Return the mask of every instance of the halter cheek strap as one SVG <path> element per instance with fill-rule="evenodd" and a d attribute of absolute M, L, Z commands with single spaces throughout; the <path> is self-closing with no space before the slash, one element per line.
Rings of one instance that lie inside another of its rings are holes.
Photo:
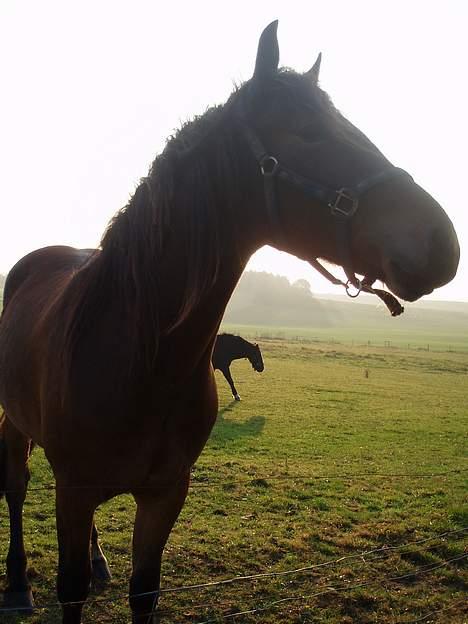
<path fill-rule="evenodd" d="M 356 298 L 362 291 L 377 295 L 385 304 L 393 316 L 401 314 L 405 309 L 391 293 L 372 287 L 373 279 L 358 280 L 353 270 L 350 249 L 350 223 L 359 206 L 359 198 L 373 187 L 391 178 L 402 176 L 410 177 L 406 171 L 391 165 L 386 169 L 357 183 L 352 187 L 332 189 L 303 176 L 281 165 L 278 159 L 268 153 L 257 136 L 248 124 L 242 123 L 242 130 L 253 154 L 259 164 L 264 181 L 265 200 L 270 224 L 274 232 L 281 232 L 281 223 L 276 186 L 276 180 L 281 180 L 300 190 L 308 197 L 327 205 L 335 222 L 336 245 L 342 260 L 342 265 L 347 277 L 347 283 L 334 276 L 315 258 L 308 262 L 333 284 L 344 286 L 349 297 Z"/>

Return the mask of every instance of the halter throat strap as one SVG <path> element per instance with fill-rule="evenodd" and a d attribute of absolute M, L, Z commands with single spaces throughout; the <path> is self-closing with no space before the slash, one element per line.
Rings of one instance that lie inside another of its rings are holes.
<path fill-rule="evenodd" d="M 406 171 L 392 165 L 385 169 L 360 181 L 352 186 L 333 189 L 301 175 L 282 165 L 279 160 L 268 152 L 254 131 L 245 121 L 241 121 L 242 130 L 250 149 L 258 163 L 264 182 L 265 201 L 269 220 L 273 233 L 282 232 L 276 181 L 280 180 L 300 190 L 306 196 L 328 206 L 335 222 L 336 244 L 347 279 L 347 283 L 335 277 L 315 258 L 309 261 L 312 266 L 333 284 L 343 286 L 350 297 L 357 297 L 362 291 L 375 294 L 384 302 L 393 316 L 401 314 L 405 309 L 391 293 L 371 287 L 374 280 L 359 280 L 354 273 L 350 249 L 350 221 L 358 209 L 360 197 L 373 187 L 390 179 L 402 176 L 411 177 Z"/>

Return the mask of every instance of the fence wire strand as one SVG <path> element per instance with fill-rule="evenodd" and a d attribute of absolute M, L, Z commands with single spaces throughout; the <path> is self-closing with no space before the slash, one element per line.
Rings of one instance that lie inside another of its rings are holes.
<path fill-rule="evenodd" d="M 288 596 L 271 602 L 266 605 L 238 612 L 221 615 L 214 619 L 205 620 L 196 624 L 216 624 L 220 619 L 225 620 L 232 619 L 240 616 L 251 615 L 262 613 L 285 603 L 300 600 L 305 601 L 328 594 L 333 593 L 339 594 L 353 590 L 371 586 L 385 582 L 394 582 L 421 575 L 446 566 L 448 564 L 468 558 L 468 554 L 464 554 L 444 561 L 439 564 L 431 566 L 424 566 L 407 574 L 397 576 L 385 577 L 348 586 L 340 587 L 330 587 L 322 591 L 307 595 Z"/>
<path fill-rule="evenodd" d="M 64 606 L 101 604 L 110 604 L 131 598 L 154 597 L 155 601 L 161 594 L 172 594 L 187 591 L 199 591 L 232 584 L 240 581 L 261 580 L 268 578 L 274 578 L 303 573 L 322 568 L 335 566 L 343 561 L 356 560 L 362 560 L 364 564 L 368 565 L 374 561 L 383 559 L 385 557 L 375 557 L 369 561 L 365 561 L 365 557 L 378 553 L 389 553 L 419 546 L 428 542 L 442 539 L 447 537 L 467 533 L 468 527 L 464 527 L 460 529 L 444 532 L 431 537 L 421 539 L 394 546 L 386 546 L 341 557 L 321 563 L 283 571 L 239 576 L 217 581 L 160 589 L 156 591 L 145 592 L 128 595 L 121 594 L 103 598 L 97 597 L 81 601 L 55 602 L 39 606 L 19 608 L 0 608 L 0 613 L 5 613 L 17 611 L 43 611 Z M 435 565 L 434 569 L 451 562 L 468 556 L 464 555 L 447 560 L 440 564 Z M 404 576 L 413 576 L 417 571 Z M 286 600 L 282 598 L 280 602 Z M 205 607 L 208 605 L 200 605 Z"/>
<path fill-rule="evenodd" d="M 424 473 L 380 473 L 376 472 L 348 473 L 325 475 L 304 475 L 292 474 L 259 476 L 255 475 L 240 479 L 222 479 L 216 478 L 204 481 L 199 481 L 193 476 L 190 485 L 190 489 L 201 489 L 223 484 L 250 485 L 252 481 L 262 479 L 268 481 L 304 481 L 309 480 L 313 481 L 338 479 L 351 480 L 362 478 L 404 478 L 423 479 L 444 477 L 451 475 L 468 473 L 468 468 L 464 469 L 458 468 L 440 472 Z M 27 493 L 45 491 L 52 491 L 61 489 L 72 490 L 89 490 L 98 489 L 115 491 L 126 493 L 131 491 L 158 490 L 173 488 L 175 483 L 131 487 L 127 484 L 123 485 L 110 484 L 102 485 L 76 485 L 58 486 L 52 483 L 41 486 L 27 487 Z M 7 489 L 3 493 L 19 493 L 25 490 Z"/>
<path fill-rule="evenodd" d="M 83 601 L 60 603 L 58 601 L 40 606 L 20 608 L 0 607 L 0 613 L 43 611 L 79 604 L 110 604 L 133 598 L 154 596 L 153 607 L 155 607 L 158 597 L 163 594 L 172 594 L 187 591 L 200 591 L 233 584 L 238 582 L 277 578 L 301 574 L 324 568 L 330 568 L 346 561 L 362 560 L 366 566 L 375 561 L 384 559 L 387 554 L 407 548 L 414 548 L 432 541 L 465 533 L 468 526 L 457 530 L 449 531 L 430 537 L 412 541 L 401 545 L 380 547 L 354 554 L 343 556 L 333 560 L 277 572 L 268 572 L 238 576 L 220 580 L 177 587 L 170 587 L 156 591 L 127 595 L 117 595 L 110 597 L 96 597 Z M 468 469 L 461 468 L 434 473 L 372 473 L 366 472 L 351 474 L 314 475 L 294 474 L 268 475 L 261 478 L 271 481 L 311 481 L 336 479 L 351 480 L 362 478 L 408 478 L 421 479 L 447 476 L 466 473 Z M 376 584 L 375 580 L 345 587 L 329 587 L 322 591 L 309 595 L 290 596 L 276 600 L 268 604 L 244 611 L 229 613 L 219 616 L 214 620 L 206 620 L 198 624 L 209 624 L 242 616 L 264 612 L 285 603 L 297 600 L 307 600 L 327 594 L 343 592 Z M 240 479 L 221 479 L 217 478 L 198 481 L 196 475 L 192 475 L 191 489 L 202 489 L 225 483 L 239 485 L 254 485 L 259 476 L 253 475 Z M 464 554 L 429 567 L 424 567 L 402 576 L 384 578 L 383 581 L 395 581 L 432 571 L 454 562 L 464 560 L 468 555 Z M 28 488 L 28 492 L 52 491 L 63 487 L 67 489 L 78 490 L 94 488 L 102 488 L 102 486 L 61 486 L 51 483 L 41 486 Z M 423 618 L 401 621 L 401 624 L 409 624 L 422 622 L 433 614 L 447 610 L 449 608 L 426 614 Z M 106 489 L 124 491 L 128 491 L 128 487 L 120 487 L 107 484 Z M 153 609 L 148 617 L 155 613 L 162 615 L 167 613 L 166 609 Z M 384 555 L 366 562 L 366 558 L 380 553 Z M 158 489 L 173 487 L 173 484 L 161 484 Z M 132 491 L 148 489 L 155 486 L 142 486 Z M 199 608 L 213 608 L 212 604 L 199 605 Z M 7 490 L 8 494 L 17 490 Z"/>
<path fill-rule="evenodd" d="M 408 620 L 400 620 L 395 624 L 417 624 L 426 620 L 430 617 L 443 613 L 451 611 L 456 608 L 463 605 L 466 607 L 466 600 L 461 600 L 453 603 L 447 607 L 446 607 L 432 611 L 416 619 Z"/>

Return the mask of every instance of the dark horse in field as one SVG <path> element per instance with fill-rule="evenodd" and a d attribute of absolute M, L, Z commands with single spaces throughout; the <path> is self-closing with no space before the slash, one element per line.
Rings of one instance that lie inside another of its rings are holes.
<path fill-rule="evenodd" d="M 258 372 L 263 372 L 264 368 L 264 364 L 260 348 L 257 344 L 253 344 L 242 338 L 234 335 L 225 333 L 218 335 L 213 349 L 212 360 L 213 368 L 221 371 L 226 379 L 231 389 L 234 400 L 240 401 L 240 397 L 235 386 L 230 370 L 230 366 L 233 360 L 247 358 L 250 362 L 254 370 Z"/>
<path fill-rule="evenodd" d="M 22 510 L 28 482 L 27 461 L 32 442 L 43 447 L 56 479 L 56 514 L 59 554 L 57 587 L 65 624 L 79 624 L 92 573 L 90 546 L 94 512 L 101 503 L 124 492 L 133 494 L 137 506 L 133 538 L 133 568 L 130 583 L 130 602 L 134 624 L 151 622 L 159 592 L 161 557 L 167 539 L 187 495 L 191 468 L 205 445 L 217 416 L 217 393 L 210 357 L 225 307 L 252 253 L 267 243 L 315 264 L 317 257 L 344 266 L 351 284 L 372 289 L 373 281 L 382 280 L 396 296 L 412 301 L 453 279 L 459 263 L 459 245 L 451 222 L 439 204 L 404 172 L 392 165 L 367 137 L 341 115 L 317 84 L 320 58 L 306 74 L 278 68 L 277 22 L 267 27 L 260 38 L 253 77 L 233 92 L 227 103 L 210 109 L 173 135 L 130 200 L 109 225 L 96 252 L 59 246 L 40 249 L 19 260 L 7 278 L 0 330 L 0 400 L 6 415 L 2 425 L 2 480 L 11 522 L 5 603 L 8 607 L 33 607 L 23 541 Z"/>

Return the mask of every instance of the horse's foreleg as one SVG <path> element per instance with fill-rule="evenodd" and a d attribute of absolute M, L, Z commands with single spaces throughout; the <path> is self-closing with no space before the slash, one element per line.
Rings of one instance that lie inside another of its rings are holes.
<path fill-rule="evenodd" d="M 111 574 L 106 557 L 105 556 L 99 543 L 97 529 L 94 522 L 92 526 L 91 543 L 91 556 L 92 576 L 93 580 L 99 583 L 107 583 L 111 578 Z"/>
<path fill-rule="evenodd" d="M 23 613 L 31 612 L 34 607 L 34 602 L 27 574 L 27 559 L 24 547 L 23 530 L 23 506 L 26 495 L 29 473 L 27 465 L 30 447 L 30 440 L 21 433 L 6 419 L 3 432 L 4 449 L 6 453 L 5 462 L 5 493 L 9 511 L 10 529 L 10 540 L 7 558 L 7 585 L 4 596 L 4 607 L 16 609 Z"/>
<path fill-rule="evenodd" d="M 57 531 L 59 550 L 59 562 L 57 582 L 58 599 L 62 604 L 63 624 L 80 624 L 83 605 L 89 593 L 91 575 L 90 542 L 94 511 L 97 505 L 97 501 L 93 500 L 86 491 L 80 491 L 78 496 L 75 490 L 67 488 L 65 484 L 57 483 L 56 502 Z"/>
<path fill-rule="evenodd" d="M 132 624 L 151 624 L 156 621 L 155 612 L 159 596 L 161 561 L 163 550 L 169 535 L 182 507 L 186 497 L 189 481 L 189 473 L 182 480 L 161 492 L 146 491 L 133 493 L 137 506 L 133 538 L 133 569 L 130 584 L 130 595 L 129 599 L 133 615 Z"/>
<path fill-rule="evenodd" d="M 229 365 L 221 370 L 230 386 L 232 393 L 233 397 L 236 401 L 240 401 L 240 397 L 234 384 L 234 382 L 231 375 Z"/>

